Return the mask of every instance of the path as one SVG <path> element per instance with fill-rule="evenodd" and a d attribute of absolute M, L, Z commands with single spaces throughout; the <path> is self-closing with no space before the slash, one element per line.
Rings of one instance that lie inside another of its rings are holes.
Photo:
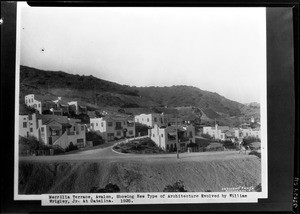
<path fill-rule="evenodd" d="M 106 147 L 89 150 L 77 152 L 72 154 L 61 155 L 49 156 L 28 156 L 20 157 L 20 160 L 37 161 L 91 161 L 107 159 L 119 160 L 120 159 L 128 159 L 126 160 L 132 159 L 139 160 L 137 159 L 144 160 L 161 161 L 169 159 L 176 159 L 176 153 L 158 154 L 123 154 L 116 152 L 112 149 L 114 145 L 125 141 L 119 141 L 112 144 Z M 186 160 L 205 161 L 215 160 L 219 159 L 242 158 L 249 156 L 244 154 L 239 154 L 238 151 L 220 151 L 216 152 L 210 152 L 180 153 L 180 160 L 182 161 Z"/>

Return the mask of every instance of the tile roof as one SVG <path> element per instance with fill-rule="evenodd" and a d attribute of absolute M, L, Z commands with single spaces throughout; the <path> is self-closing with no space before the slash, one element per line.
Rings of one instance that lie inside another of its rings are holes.
<path fill-rule="evenodd" d="M 34 99 L 38 101 L 51 101 L 55 100 L 56 97 L 51 95 L 46 95 L 34 94 Z"/>

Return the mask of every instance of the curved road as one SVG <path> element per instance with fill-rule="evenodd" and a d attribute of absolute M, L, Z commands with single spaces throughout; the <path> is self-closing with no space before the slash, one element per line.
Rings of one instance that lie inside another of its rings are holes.
<path fill-rule="evenodd" d="M 176 153 L 160 154 L 125 154 L 117 152 L 113 150 L 113 146 L 124 141 L 121 141 L 113 143 L 107 143 L 98 148 L 84 151 L 80 151 L 72 154 L 61 155 L 49 156 L 24 156 L 19 158 L 19 160 L 30 161 L 91 161 L 107 159 L 116 160 L 124 159 L 145 160 L 157 161 L 177 159 Z M 203 161 L 218 160 L 216 159 L 222 160 L 236 158 L 242 158 L 251 157 L 247 154 L 241 154 L 237 151 L 220 151 L 216 152 L 208 152 L 180 153 L 180 161 L 189 160 L 196 160 Z"/>

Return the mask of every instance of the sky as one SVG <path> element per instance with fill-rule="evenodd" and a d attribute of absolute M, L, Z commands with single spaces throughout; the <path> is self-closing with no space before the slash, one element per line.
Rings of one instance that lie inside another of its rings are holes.
<path fill-rule="evenodd" d="M 243 103 L 260 102 L 260 94 L 262 87 L 266 87 L 261 81 L 266 73 L 266 27 L 265 8 L 225 8 L 167 7 L 139 7 L 69 8 L 35 8 L 25 7 L 21 9 L 20 24 L 20 64 L 45 70 L 62 71 L 73 74 L 88 75 L 125 85 L 136 86 L 161 86 L 184 85 L 194 86 L 204 90 L 215 92 L 229 99 Z"/>

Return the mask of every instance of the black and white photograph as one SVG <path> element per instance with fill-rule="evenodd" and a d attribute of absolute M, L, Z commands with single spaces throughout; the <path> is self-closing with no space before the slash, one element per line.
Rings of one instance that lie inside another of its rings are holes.
<path fill-rule="evenodd" d="M 255 202 L 260 198 L 268 198 L 267 157 L 267 102 L 266 7 L 59 7 L 31 7 L 24 3 L 18 3 L 17 21 L 16 75 L 14 199 L 19 200 L 42 200 L 44 205 L 72 205 L 206 203 L 222 202 L 226 203 Z"/>

